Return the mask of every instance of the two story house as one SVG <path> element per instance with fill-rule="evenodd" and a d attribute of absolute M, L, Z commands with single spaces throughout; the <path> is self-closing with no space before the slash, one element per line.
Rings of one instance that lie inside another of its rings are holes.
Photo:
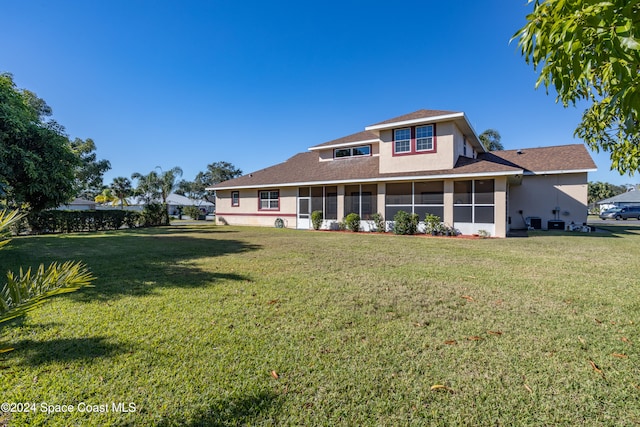
<path fill-rule="evenodd" d="M 399 210 L 418 214 L 422 221 L 428 213 L 439 216 L 443 222 L 458 229 L 464 234 L 475 234 L 482 229 L 497 237 L 505 237 L 511 229 L 525 229 L 532 224 L 538 228 L 565 223 L 584 224 L 587 216 L 587 173 L 596 170 L 594 162 L 582 144 L 487 152 L 463 112 L 421 110 L 365 127 L 364 131 L 310 147 L 307 152 L 297 154 L 284 162 L 216 185 L 209 189 L 216 192 L 216 222 L 225 224 L 273 226 L 276 219 L 280 218 L 287 228 L 309 229 L 311 212 L 318 210 L 323 212 L 323 228 L 331 229 L 350 212 L 359 213 L 364 230 L 372 226 L 371 216 L 378 211 L 389 222 Z"/>

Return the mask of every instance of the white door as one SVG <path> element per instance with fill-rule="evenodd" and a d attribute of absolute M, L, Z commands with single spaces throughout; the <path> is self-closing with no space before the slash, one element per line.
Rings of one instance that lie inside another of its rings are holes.
<path fill-rule="evenodd" d="M 311 225 L 310 218 L 310 197 L 298 197 L 298 204 L 297 229 L 310 229 Z"/>

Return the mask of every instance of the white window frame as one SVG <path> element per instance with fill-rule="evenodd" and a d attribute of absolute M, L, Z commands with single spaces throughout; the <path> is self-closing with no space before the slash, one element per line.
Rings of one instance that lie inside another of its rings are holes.
<path fill-rule="evenodd" d="M 433 125 L 426 125 L 424 126 L 419 126 L 415 128 L 416 136 L 416 152 L 429 151 L 433 151 L 434 147 L 433 139 L 434 135 Z M 430 135 L 421 137 L 419 137 L 419 129 L 430 129 Z M 420 148 L 421 143 L 426 143 L 428 144 L 428 148 Z"/>
<path fill-rule="evenodd" d="M 259 210 L 279 210 L 279 190 L 259 190 Z M 263 193 L 267 193 L 267 197 L 263 199 Z"/>
<path fill-rule="evenodd" d="M 371 146 L 369 145 L 361 145 L 363 146 L 347 147 L 334 149 L 334 158 L 337 159 L 341 159 L 351 157 L 357 157 L 370 156 L 371 154 Z M 359 149 L 363 149 L 363 148 L 368 150 L 369 152 L 366 154 L 354 154 L 354 150 Z M 349 154 L 342 156 L 338 156 L 335 154 L 339 151 L 347 151 L 350 153 Z"/>
<path fill-rule="evenodd" d="M 394 153 L 397 154 L 411 153 L 411 128 L 403 128 L 399 129 L 394 129 Z M 402 131 L 408 131 L 408 138 L 399 139 L 397 135 Z M 398 150 L 398 143 L 407 144 L 407 150 Z"/>

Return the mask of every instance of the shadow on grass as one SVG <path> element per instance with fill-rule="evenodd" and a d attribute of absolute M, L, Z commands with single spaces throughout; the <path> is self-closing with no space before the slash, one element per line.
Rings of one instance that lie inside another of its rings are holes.
<path fill-rule="evenodd" d="M 23 364 L 33 366 L 55 361 L 62 362 L 68 362 L 86 359 L 86 360 L 111 356 L 119 352 L 127 351 L 117 345 L 108 342 L 106 338 L 100 337 L 90 337 L 88 338 L 52 339 L 45 341 L 22 340 L 11 345 L 15 349 L 7 354 L 7 358 L 19 357 L 24 358 Z"/>
<path fill-rule="evenodd" d="M 269 425 L 274 424 L 267 422 L 270 414 L 277 413 L 281 404 L 277 395 L 271 392 L 262 391 L 258 393 L 236 398 L 221 399 L 210 404 L 208 409 L 202 411 L 192 419 L 188 421 L 182 418 L 178 419 L 170 419 L 161 421 L 157 426 L 159 427 L 182 426 L 186 427 L 207 426 L 215 427 L 264 424 Z"/>
<path fill-rule="evenodd" d="M 206 286 L 223 281 L 245 281 L 249 279 L 241 274 L 202 268 L 196 264 L 203 259 L 211 259 L 210 265 L 214 263 L 214 258 L 226 255 L 238 254 L 261 249 L 261 246 L 229 238 L 232 231 L 203 227 L 198 228 L 176 227 L 161 227 L 152 229 L 125 230 L 105 233 L 87 233 L 57 236 L 39 236 L 32 238 L 15 239 L 3 255 L 7 255 L 1 267 L 14 270 L 43 263 L 47 265 L 53 261 L 81 260 L 97 278 L 92 286 L 73 293 L 69 297 L 82 301 L 117 298 L 121 296 L 143 296 L 153 293 L 156 289 L 181 287 L 188 288 Z"/>

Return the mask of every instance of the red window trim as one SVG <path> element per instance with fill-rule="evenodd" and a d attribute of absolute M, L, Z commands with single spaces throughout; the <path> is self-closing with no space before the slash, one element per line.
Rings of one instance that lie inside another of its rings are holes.
<path fill-rule="evenodd" d="M 278 189 L 268 189 L 266 190 L 258 190 L 257 195 L 257 197 L 258 211 L 262 211 L 279 212 L 281 204 L 280 199 L 280 190 Z M 260 193 L 265 191 L 268 192 L 278 192 L 278 208 L 274 209 L 275 208 L 266 208 L 266 209 L 261 207 L 261 202 Z"/>
<path fill-rule="evenodd" d="M 414 126 L 410 126 L 410 151 L 397 153 L 395 150 L 395 131 L 399 129 L 406 129 L 407 127 L 398 128 L 392 130 L 392 156 L 405 156 L 412 155 L 429 154 L 433 154 L 437 152 L 437 147 L 436 124 L 434 123 L 428 124 Z M 430 150 L 417 150 L 416 131 L 416 127 L 421 127 L 423 126 L 433 126 L 433 148 Z"/>
<path fill-rule="evenodd" d="M 231 206 L 234 207 L 239 207 L 240 205 L 240 198 L 239 191 L 232 191 L 231 194 Z M 238 195 L 237 196 L 237 201 L 234 202 L 234 194 Z"/>

